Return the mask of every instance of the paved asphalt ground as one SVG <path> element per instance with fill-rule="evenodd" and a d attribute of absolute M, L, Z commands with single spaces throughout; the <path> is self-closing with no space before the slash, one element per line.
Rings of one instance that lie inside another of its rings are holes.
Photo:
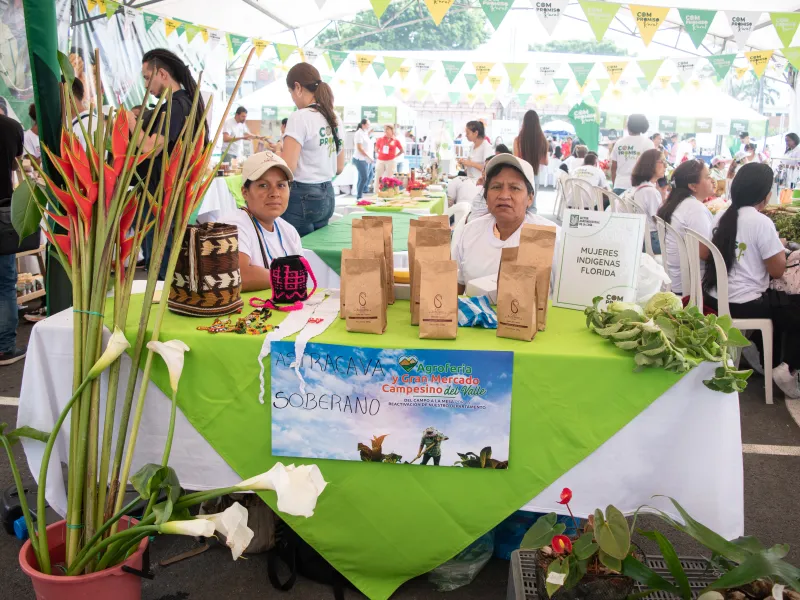
<path fill-rule="evenodd" d="M 758 537 L 766 546 L 787 542 L 792 548 L 786 560 L 800 566 L 800 514 L 795 503 L 800 496 L 800 428 L 795 419 L 800 420 L 800 401 L 788 405 L 776 387 L 774 406 L 767 406 L 763 400 L 763 379 L 754 375 L 747 390 L 740 398 L 744 470 L 745 534 Z M 157 566 L 158 561 L 196 547 L 192 539 L 174 536 L 157 539 L 153 545 L 154 580 L 143 582 L 143 600 L 242 600 L 270 597 L 291 600 L 328 600 L 334 598 L 330 588 L 301 578 L 291 592 L 283 593 L 274 590 L 266 577 L 266 555 L 256 555 L 234 563 L 227 548 L 218 546 L 196 557 L 165 567 Z M 455 600 L 485 600 L 506 598 L 509 562 L 492 559 L 471 585 L 445 594 L 437 592 L 423 577 L 408 582 L 397 591 L 393 598 L 405 600 L 426 600 L 446 597 Z M 34 598 L 29 581 L 19 569 L 17 558 L 21 542 L 0 530 L 0 600 L 28 600 Z M 16 423 L 15 399 L 19 397 L 23 366 L 21 362 L 12 366 L 0 367 L 0 422 Z M 665 531 L 680 555 L 697 555 L 700 551 L 691 540 Z M 0 491 L 13 483 L 7 460 L 4 455 L 0 460 Z M 31 478 L 19 445 L 15 455 L 25 478 Z M 663 529 L 654 518 L 643 518 L 638 523 L 645 529 Z M 26 343 L 32 326 L 21 320 L 19 342 Z M 653 546 L 645 540 L 637 540 L 647 552 Z M 360 594 L 349 591 L 346 598 L 359 598 Z"/>

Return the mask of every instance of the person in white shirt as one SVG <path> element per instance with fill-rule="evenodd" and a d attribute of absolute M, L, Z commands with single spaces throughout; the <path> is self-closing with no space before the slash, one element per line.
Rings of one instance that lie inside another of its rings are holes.
<path fill-rule="evenodd" d="M 370 184 L 375 171 L 374 150 L 374 142 L 371 137 L 371 123 L 366 117 L 361 121 L 355 133 L 354 142 L 355 147 L 352 162 L 355 165 L 358 172 L 357 193 L 357 199 L 360 200 L 364 193 L 368 193 Z"/>
<path fill-rule="evenodd" d="M 534 199 L 533 181 L 535 176 L 531 164 L 510 154 L 499 154 L 487 163 L 484 192 L 489 214 L 470 221 L 465 225 L 461 237 L 457 242 L 454 255 L 458 268 L 458 291 L 463 294 L 468 282 L 477 278 L 497 274 L 503 248 L 518 246 L 522 224 L 527 223 L 552 226 L 560 233 L 556 224 L 529 211 Z"/>
<path fill-rule="evenodd" d="M 81 79 L 75 78 L 72 84 L 72 93 L 79 112 L 72 120 L 72 131 L 85 150 L 87 146 L 84 131 L 90 138 L 90 144 L 92 144 L 93 136 L 97 128 L 98 122 L 98 115 L 87 109 L 85 102 L 85 89 Z"/>
<path fill-rule="evenodd" d="M 246 121 L 248 112 L 245 107 L 239 106 L 236 111 L 234 116 L 226 120 L 223 129 L 223 141 L 225 145 L 222 149 L 227 149 L 227 158 L 232 159 L 239 158 L 243 158 L 245 153 L 244 144 L 244 140 L 251 140 L 254 136 L 250 132 L 247 126 Z"/>
<path fill-rule="evenodd" d="M 576 169 L 584 165 L 585 159 L 588 153 L 588 147 L 584 145 L 577 145 L 574 149 L 574 154 L 563 161 L 563 164 L 568 168 L 568 172 L 571 176 Z"/>
<path fill-rule="evenodd" d="M 479 179 L 482 175 L 484 166 L 488 157 L 494 154 L 494 150 L 486 139 L 484 124 L 480 121 L 471 121 L 466 124 L 465 133 L 467 138 L 473 145 L 468 158 L 459 160 L 459 164 L 461 168 L 466 170 L 467 176 L 475 180 Z"/>
<path fill-rule="evenodd" d="M 588 152 L 584 159 L 583 165 L 577 167 L 571 172 L 571 176 L 582 179 L 590 183 L 591 185 L 607 189 L 610 188 L 604 172 L 597 166 L 598 155 L 593 152 Z"/>
<path fill-rule="evenodd" d="M 649 122 L 643 114 L 633 114 L 628 117 L 627 125 L 628 135 L 617 140 L 611 153 L 611 175 L 613 182 L 613 192 L 620 196 L 631 187 L 630 176 L 639 157 L 643 152 L 654 148 L 652 141 L 644 135 L 649 127 Z"/>
<path fill-rule="evenodd" d="M 790 133 L 785 136 L 786 148 L 785 152 L 785 156 L 793 158 L 800 158 L 800 137 L 795 133 Z"/>
<path fill-rule="evenodd" d="M 650 149 L 641 154 L 631 174 L 631 180 L 633 193 L 631 199 L 647 217 L 647 225 L 651 241 L 651 246 L 654 254 L 661 254 L 660 242 L 657 233 L 655 217 L 663 201 L 663 196 L 657 185 L 659 180 L 664 177 L 666 169 L 666 160 L 661 150 L 657 149 Z"/>
<path fill-rule="evenodd" d="M 221 217 L 219 221 L 238 226 L 239 267 L 241 275 L 241 288 L 243 292 L 262 290 L 270 288 L 269 266 L 275 258 L 303 254 L 301 239 L 296 229 L 281 217 L 288 206 L 293 175 L 286 163 L 275 153 L 268 151 L 252 155 L 244 163 L 242 169 L 242 194 L 246 202 L 246 207 Z"/>
<path fill-rule="evenodd" d="M 714 182 L 705 163 L 700 160 L 690 160 L 679 165 L 672 174 L 672 188 L 666 200 L 656 215 L 671 225 L 683 240 L 685 229 L 692 229 L 707 238 L 711 239 L 713 216 L 699 198 L 706 198 L 711 194 L 715 186 Z M 668 231 L 665 239 L 666 249 L 662 248 L 665 257 L 664 265 L 671 280 L 671 290 L 678 295 L 688 294 L 689 290 L 684 290 L 681 279 L 680 258 L 678 247 L 672 233 Z M 700 257 L 705 260 L 709 253 L 708 249 L 700 244 Z"/>
<path fill-rule="evenodd" d="M 294 174 L 295 179 L 291 190 L 289 204 L 283 218 L 294 226 L 302 237 L 327 225 L 334 211 L 335 197 L 332 180 L 344 170 L 344 152 L 338 129 L 338 119 L 334 110 L 334 97 L 330 86 L 321 80 L 320 72 L 309 63 L 297 63 L 288 72 L 286 82 L 293 100 L 298 109 L 289 116 L 283 141 L 283 158 Z"/>
<path fill-rule="evenodd" d="M 781 278 L 787 267 L 785 242 L 780 239 L 773 222 L 760 212 L 768 203 L 772 193 L 774 172 L 767 164 L 749 163 L 741 167 L 731 186 L 731 207 L 716 216 L 712 241 L 722 255 L 728 276 L 728 297 L 731 317 L 740 319 L 769 318 L 773 323 L 773 379 L 788 398 L 800 398 L 800 385 L 797 380 L 800 367 L 800 303 L 787 294 L 769 289 L 770 278 Z M 717 308 L 717 275 L 712 258 L 708 259 L 703 278 L 703 287 L 709 307 Z M 753 368 L 760 371 L 760 359 L 752 347 L 746 357 Z M 758 349 L 763 350 L 759 334 L 755 339 Z M 784 333 L 788 344 L 783 345 Z"/>
<path fill-rule="evenodd" d="M 25 152 L 24 157 L 31 156 L 39 163 L 41 163 L 41 152 L 36 111 L 35 103 L 30 104 L 28 113 L 32 123 L 32 127 L 24 132 L 23 147 Z"/>

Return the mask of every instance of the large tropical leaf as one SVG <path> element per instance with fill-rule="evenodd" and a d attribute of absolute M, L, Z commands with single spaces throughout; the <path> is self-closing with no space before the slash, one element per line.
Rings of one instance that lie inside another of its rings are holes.
<path fill-rule="evenodd" d="M 42 207 L 46 205 L 47 199 L 44 191 L 32 182 L 25 181 L 13 191 L 11 205 L 11 222 L 20 239 L 25 238 L 38 231 L 42 215 Z"/>
<path fill-rule="evenodd" d="M 601 549 L 607 554 L 621 561 L 628 555 L 630 548 L 630 533 L 627 522 L 621 511 L 612 505 L 608 505 L 605 517 L 599 509 L 595 510 L 595 538 Z"/>
<path fill-rule="evenodd" d="M 642 535 L 658 543 L 662 555 L 668 568 L 680 590 L 682 598 L 691 598 L 691 590 L 687 576 L 680 562 L 680 560 L 672 544 L 664 535 L 657 531 L 642 531 Z"/>
<path fill-rule="evenodd" d="M 622 563 L 622 574 L 628 576 L 651 589 L 664 591 L 679 597 L 681 597 L 681 590 L 635 558 L 629 555 Z M 691 600 L 691 596 L 682 598 L 684 600 Z"/>
<path fill-rule="evenodd" d="M 554 513 L 550 513 L 539 518 L 531 527 L 523 538 L 520 547 L 527 549 L 539 549 L 549 544 L 555 535 L 559 535 L 565 531 L 566 527 L 565 523 L 557 523 L 557 515 Z"/>

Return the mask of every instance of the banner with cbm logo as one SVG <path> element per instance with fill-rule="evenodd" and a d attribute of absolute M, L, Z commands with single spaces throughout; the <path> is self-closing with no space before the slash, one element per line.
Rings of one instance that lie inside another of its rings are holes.
<path fill-rule="evenodd" d="M 273 342 L 271 349 L 271 387 L 272 455 L 279 456 L 436 466 L 461 466 L 491 468 L 508 468 L 513 359 L 513 352 L 365 348 L 326 344 L 309 343 L 297 363 L 294 342 Z"/>

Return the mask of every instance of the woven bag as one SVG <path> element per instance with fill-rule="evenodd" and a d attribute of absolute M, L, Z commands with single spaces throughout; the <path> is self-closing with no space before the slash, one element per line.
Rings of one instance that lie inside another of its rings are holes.
<path fill-rule="evenodd" d="M 171 311 L 181 314 L 201 317 L 225 315 L 241 311 L 243 304 L 240 294 L 241 284 L 238 255 L 238 230 L 236 226 L 219 223 L 207 223 L 188 227 L 184 237 L 169 295 L 168 307 Z"/>

